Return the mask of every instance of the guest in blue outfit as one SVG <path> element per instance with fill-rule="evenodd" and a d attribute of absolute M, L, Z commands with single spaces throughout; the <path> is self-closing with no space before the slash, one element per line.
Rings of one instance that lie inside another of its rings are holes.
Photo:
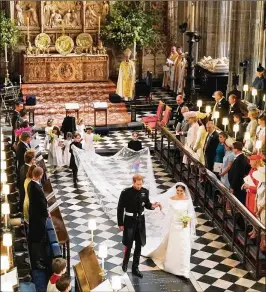
<path fill-rule="evenodd" d="M 228 137 L 226 133 L 225 132 L 221 132 L 220 134 L 219 132 L 219 143 L 216 149 L 216 155 L 214 161 L 214 168 L 213 170 L 215 174 L 219 177 L 219 174 L 221 170 L 223 161 L 223 156 L 224 158 L 225 152 L 224 143 L 225 141 Z"/>
<path fill-rule="evenodd" d="M 234 160 L 234 154 L 232 150 L 233 142 L 231 138 L 227 138 L 224 143 L 225 153 L 225 154 L 223 158 L 223 163 L 221 171 L 219 175 L 221 177 L 221 181 L 229 190 L 230 188 L 230 186 L 228 178 L 228 173 L 231 167 Z"/>

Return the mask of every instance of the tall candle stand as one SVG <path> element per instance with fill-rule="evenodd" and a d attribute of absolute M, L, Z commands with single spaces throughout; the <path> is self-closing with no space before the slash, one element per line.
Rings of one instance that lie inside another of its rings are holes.
<path fill-rule="evenodd" d="M 5 77 L 5 83 L 4 84 L 6 88 L 8 85 L 13 85 L 10 79 L 9 78 L 9 74 L 8 65 L 9 61 L 5 61 L 6 72 Z"/>

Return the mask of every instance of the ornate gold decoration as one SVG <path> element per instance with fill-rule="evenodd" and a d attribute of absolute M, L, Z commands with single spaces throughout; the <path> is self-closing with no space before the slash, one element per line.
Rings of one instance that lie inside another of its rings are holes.
<path fill-rule="evenodd" d="M 56 41 L 55 45 L 56 49 L 59 53 L 63 55 L 67 55 L 67 54 L 71 53 L 74 47 L 74 43 L 71 37 L 64 35 L 62 36 L 60 36 Z"/>
<path fill-rule="evenodd" d="M 44 33 L 41 33 L 37 35 L 35 39 L 35 46 L 41 50 L 44 50 L 49 48 L 51 41 L 51 40 L 48 34 Z"/>
<path fill-rule="evenodd" d="M 76 43 L 78 47 L 86 48 L 89 49 L 93 44 L 93 40 L 90 34 L 86 33 L 82 33 L 78 35 L 76 39 Z"/>

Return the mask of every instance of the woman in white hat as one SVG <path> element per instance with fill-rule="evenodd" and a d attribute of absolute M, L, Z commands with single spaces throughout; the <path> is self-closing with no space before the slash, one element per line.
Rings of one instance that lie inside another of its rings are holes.
<path fill-rule="evenodd" d="M 257 217 L 261 222 L 265 227 L 265 205 L 266 203 L 265 198 L 266 188 L 265 190 L 266 184 L 266 170 L 264 165 L 263 167 L 259 167 L 258 170 L 253 173 L 253 177 L 259 182 L 256 195 L 256 205 L 257 207 L 256 214 Z M 261 251 L 266 249 L 266 245 L 265 234 L 263 231 L 261 234 L 261 240 L 260 247 Z"/>

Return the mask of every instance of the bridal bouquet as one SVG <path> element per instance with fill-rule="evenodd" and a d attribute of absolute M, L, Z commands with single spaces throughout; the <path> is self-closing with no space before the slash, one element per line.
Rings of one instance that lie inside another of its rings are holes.
<path fill-rule="evenodd" d="M 55 137 L 55 135 L 52 130 L 50 130 L 49 135 L 49 142 L 52 143 Z"/>
<path fill-rule="evenodd" d="M 182 217 L 181 215 L 180 220 L 183 224 L 183 228 L 186 228 L 191 218 L 189 217 L 191 216 L 185 215 L 183 216 Z"/>

